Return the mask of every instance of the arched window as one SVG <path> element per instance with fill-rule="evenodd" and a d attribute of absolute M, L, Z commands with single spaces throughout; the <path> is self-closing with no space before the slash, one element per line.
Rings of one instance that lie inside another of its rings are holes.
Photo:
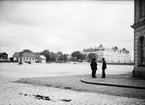
<path fill-rule="evenodd" d="M 139 66 L 145 66 L 145 39 L 142 35 L 139 39 Z"/>

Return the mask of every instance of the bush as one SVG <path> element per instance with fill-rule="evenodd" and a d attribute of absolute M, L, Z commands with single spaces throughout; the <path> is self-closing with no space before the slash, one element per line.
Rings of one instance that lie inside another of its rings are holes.
<path fill-rule="evenodd" d="M 28 61 L 28 64 L 31 64 L 31 61 Z"/>

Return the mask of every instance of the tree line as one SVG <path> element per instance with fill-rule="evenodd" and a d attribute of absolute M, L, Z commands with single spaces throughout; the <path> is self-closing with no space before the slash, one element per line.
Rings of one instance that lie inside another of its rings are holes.
<path fill-rule="evenodd" d="M 63 53 L 64 52 L 59 51 L 55 53 L 56 52 L 52 52 L 48 50 L 44 50 L 41 52 L 36 52 L 37 55 L 44 55 L 46 58 L 46 62 L 67 62 L 72 61 L 81 62 L 85 61 L 88 62 L 92 61 L 90 60 L 95 57 L 96 59 L 97 55 L 94 53 L 90 53 L 87 55 L 88 54 L 83 54 L 83 53 L 79 51 L 75 51 L 70 54 L 71 55 L 67 54 Z"/>

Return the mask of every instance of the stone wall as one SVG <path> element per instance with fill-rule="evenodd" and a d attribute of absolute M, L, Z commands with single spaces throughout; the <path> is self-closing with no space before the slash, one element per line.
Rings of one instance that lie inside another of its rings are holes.
<path fill-rule="evenodd" d="M 135 68 L 136 68 L 139 63 L 139 47 L 138 43 L 139 37 L 144 36 L 145 38 L 145 25 L 143 26 L 142 26 L 138 28 L 135 29 L 134 36 L 134 60 L 135 66 L 134 64 Z"/>
<path fill-rule="evenodd" d="M 134 25 L 132 26 L 134 29 L 134 66 L 133 75 L 134 77 L 138 77 L 145 78 L 145 66 L 139 66 L 141 63 L 141 58 L 142 60 L 141 55 L 141 47 L 140 44 L 139 46 L 140 42 L 139 40 L 142 35 L 145 39 L 145 15 L 144 17 L 145 13 L 144 15 L 145 8 L 144 10 L 145 2 L 142 0 L 134 0 Z"/>

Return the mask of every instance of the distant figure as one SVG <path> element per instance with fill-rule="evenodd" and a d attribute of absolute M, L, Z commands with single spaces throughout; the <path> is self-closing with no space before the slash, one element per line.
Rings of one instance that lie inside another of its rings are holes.
<path fill-rule="evenodd" d="M 106 77 L 105 70 L 106 69 L 107 69 L 105 58 L 102 58 L 102 78 L 105 78 Z"/>
<path fill-rule="evenodd" d="M 92 78 L 96 78 L 96 74 L 97 66 L 96 60 L 97 59 L 93 58 L 90 65 L 91 66 L 92 74 Z"/>

